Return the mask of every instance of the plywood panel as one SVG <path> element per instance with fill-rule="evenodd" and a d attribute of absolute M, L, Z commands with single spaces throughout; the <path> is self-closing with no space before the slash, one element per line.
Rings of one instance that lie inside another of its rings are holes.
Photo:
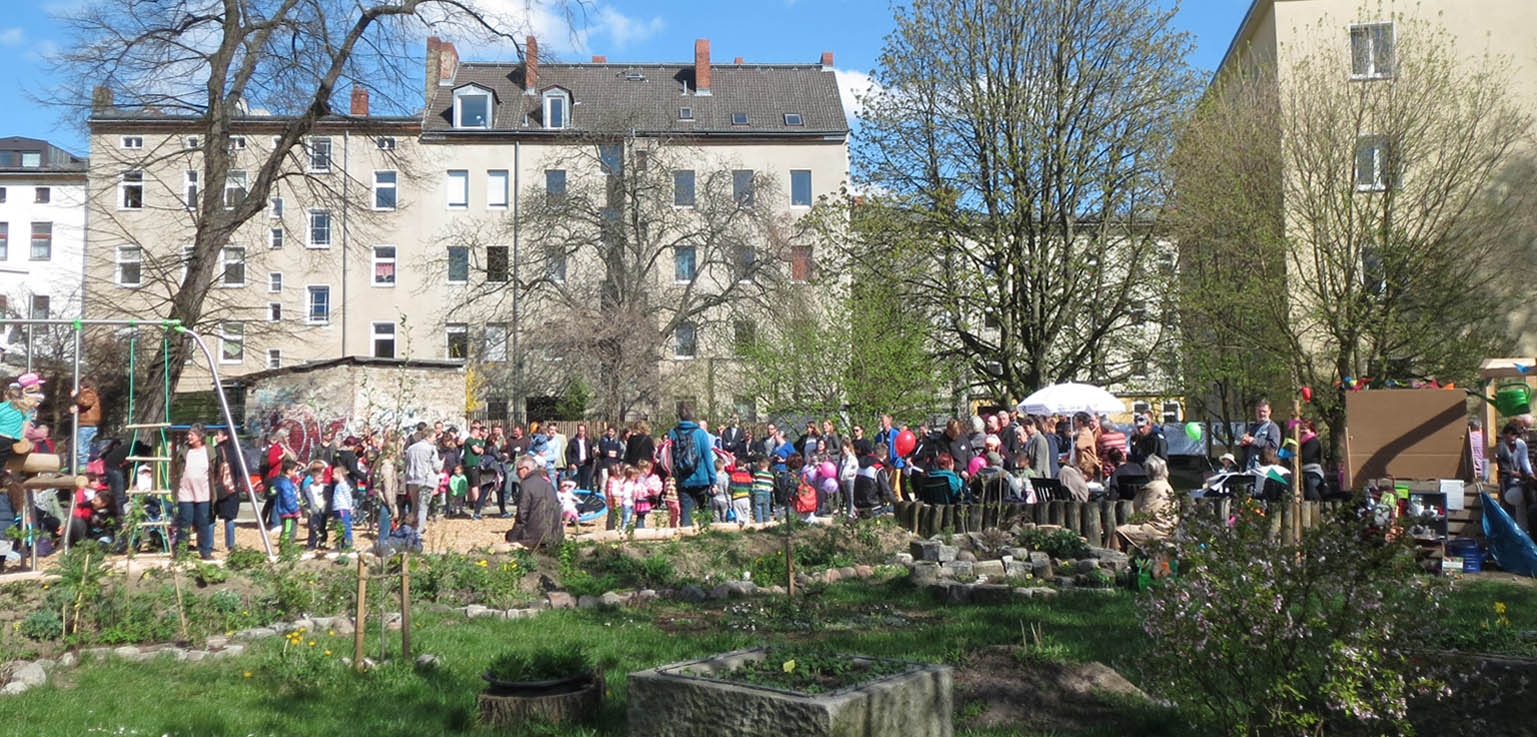
<path fill-rule="evenodd" d="M 1404 479 L 1468 478 L 1465 393 L 1451 390 L 1384 389 L 1349 392 L 1346 397 L 1346 482 L 1352 489 L 1356 484 L 1354 480 L 1387 476 Z"/>

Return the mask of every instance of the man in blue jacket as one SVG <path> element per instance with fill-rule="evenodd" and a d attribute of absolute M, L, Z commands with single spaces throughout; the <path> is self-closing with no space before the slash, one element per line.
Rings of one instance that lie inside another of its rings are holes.
<path fill-rule="evenodd" d="M 714 465 L 713 441 L 709 434 L 696 423 L 692 403 L 684 402 L 678 406 L 679 423 L 667 435 L 669 446 L 669 470 L 674 476 L 680 503 L 680 518 L 684 524 L 692 523 L 694 508 L 707 508 L 708 499 L 716 482 L 716 471 Z"/>

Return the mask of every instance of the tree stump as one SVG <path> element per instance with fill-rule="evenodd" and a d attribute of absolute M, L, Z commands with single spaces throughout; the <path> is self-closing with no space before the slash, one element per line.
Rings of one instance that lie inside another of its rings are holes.
<path fill-rule="evenodd" d="M 585 683 L 554 690 L 547 693 L 532 692 L 522 693 L 491 687 L 477 694 L 477 704 L 482 724 L 510 728 L 534 720 L 543 720 L 554 724 L 591 722 L 596 716 L 602 701 L 605 685 L 600 671 Z"/>
<path fill-rule="evenodd" d="M 1081 504 L 1080 515 L 1080 533 L 1090 546 L 1101 546 L 1103 538 L 1099 513 L 1099 504 L 1092 502 Z"/>

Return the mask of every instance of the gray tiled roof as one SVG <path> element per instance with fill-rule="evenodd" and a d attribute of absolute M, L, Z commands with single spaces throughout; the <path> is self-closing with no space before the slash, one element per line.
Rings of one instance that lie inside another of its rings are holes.
<path fill-rule="evenodd" d="M 555 85 L 568 90 L 572 96 L 571 128 L 578 130 L 629 128 L 650 132 L 667 131 L 724 134 L 843 134 L 849 130 L 834 73 L 817 65 L 717 64 L 711 67 L 711 95 L 695 95 L 693 64 L 544 63 L 538 67 L 537 85 L 539 93 Z M 493 90 L 495 97 L 492 131 L 542 130 L 542 94 L 524 95 L 524 65 L 468 62 L 460 64 L 451 84 L 439 85 L 428 109 L 423 131 L 451 131 L 453 90 L 470 82 Z M 786 126 L 784 113 L 800 113 L 803 125 Z M 747 113 L 748 126 L 732 126 L 732 113 Z M 693 121 L 679 120 L 682 107 L 692 108 Z M 690 93 L 682 93 L 686 81 Z M 639 74 L 643 79 L 626 78 Z"/>

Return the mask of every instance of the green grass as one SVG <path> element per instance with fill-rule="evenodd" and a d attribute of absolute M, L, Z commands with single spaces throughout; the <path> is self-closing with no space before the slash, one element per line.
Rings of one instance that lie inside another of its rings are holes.
<path fill-rule="evenodd" d="M 1024 600 L 1004 606 L 941 605 L 899 582 L 886 586 L 838 584 L 815 596 L 809 626 L 804 611 L 780 620 L 764 613 L 759 630 L 730 627 L 721 606 L 654 605 L 646 609 L 552 611 L 524 620 L 464 619 L 458 615 L 417 610 L 413 639 L 415 653 L 436 653 L 444 664 L 437 670 L 420 672 L 404 664 L 389 664 L 369 674 L 355 675 L 338 660 L 352 651 L 351 638 L 307 632 L 285 655 L 283 637 L 255 644 L 242 657 L 199 663 L 107 661 L 58 671 L 52 684 L 3 701 L 8 734 L 73 736 L 85 734 L 221 737 L 330 734 L 413 737 L 442 734 L 625 735 L 626 672 L 759 644 L 815 645 L 844 652 L 957 664 L 978 647 L 1022 642 L 1022 630 L 1035 626 L 1051 644 L 1052 659 L 1103 661 L 1139 684 L 1139 655 L 1151 645 L 1137 625 L 1134 600 L 1130 593 L 1066 593 L 1052 600 Z M 532 727 L 522 731 L 494 731 L 475 725 L 474 694 L 486 685 L 480 676 L 496 653 L 583 646 L 607 674 L 608 692 L 598 723 L 589 727 Z M 1506 603 L 1515 628 L 1537 628 L 1537 588 L 1500 583 L 1461 585 L 1452 598 L 1452 627 L 1485 619 L 1495 600 Z M 1134 719 L 1143 735 L 1188 734 L 1177 712 L 1147 704 Z M 838 626 L 874 611 L 911 614 L 906 625 Z M 1007 727 L 957 730 L 965 737 L 1039 734 Z M 370 632 L 367 651 L 377 656 L 378 636 Z M 784 604 L 756 599 L 770 613 Z M 391 633 L 390 652 L 399 650 L 398 633 Z"/>

